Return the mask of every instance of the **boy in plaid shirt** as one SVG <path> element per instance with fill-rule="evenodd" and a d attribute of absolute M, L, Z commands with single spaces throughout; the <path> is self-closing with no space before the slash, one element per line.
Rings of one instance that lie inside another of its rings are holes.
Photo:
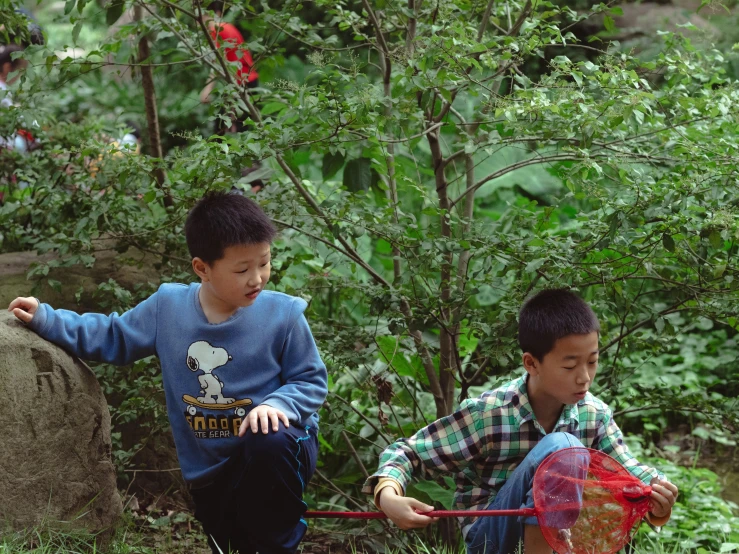
<path fill-rule="evenodd" d="M 418 513 L 432 511 L 432 507 L 402 494 L 414 473 L 427 478 L 443 473 L 452 473 L 456 479 L 455 508 L 468 510 L 533 508 L 532 483 L 537 467 L 550 453 L 573 446 L 584 446 L 605 452 L 623 464 L 630 473 L 653 487 L 648 518 L 653 525 L 662 526 L 668 521 L 679 490 L 656 470 L 639 463 L 630 453 L 609 407 L 588 392 L 594 380 L 598 365 L 599 323 L 591 308 L 574 293 L 561 289 L 541 291 L 525 303 L 519 316 L 519 342 L 523 352 L 524 375 L 499 388 L 463 402 L 458 411 L 434 422 L 407 439 L 399 439 L 381 454 L 379 470 L 366 481 L 363 491 L 374 495 L 376 505 L 401 529 L 425 527 L 436 520 Z M 495 517 L 475 518 L 471 516 L 459 519 L 469 554 L 508 554 L 516 551 L 522 540 L 526 554 L 550 553 L 551 549 L 543 538 L 535 517 Z"/>

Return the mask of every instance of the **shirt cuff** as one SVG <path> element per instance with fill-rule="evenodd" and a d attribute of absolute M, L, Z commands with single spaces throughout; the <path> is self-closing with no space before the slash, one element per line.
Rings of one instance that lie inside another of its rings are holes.
<path fill-rule="evenodd" d="M 669 520 L 671 516 L 671 511 L 665 516 L 657 517 L 650 513 L 647 513 L 646 518 L 648 522 L 652 525 L 656 527 L 661 527 L 666 524 Z"/>
<path fill-rule="evenodd" d="M 374 490 L 374 502 L 377 508 L 381 510 L 381 507 L 379 501 L 379 495 L 382 490 L 386 488 L 391 488 L 395 491 L 398 496 L 404 496 L 403 490 L 401 484 L 397 481 L 391 478 L 385 477 L 379 479 L 377 484 Z"/>
<path fill-rule="evenodd" d="M 47 306 L 36 299 L 39 304 L 37 309 L 33 316 L 31 322 L 27 324 L 27 327 L 42 336 L 46 326 L 48 317 Z"/>
<path fill-rule="evenodd" d="M 271 396 L 264 399 L 259 405 L 267 405 L 272 407 L 283 412 L 287 416 L 289 421 L 297 423 L 302 423 L 299 416 L 283 401 L 273 396 Z M 251 408 L 255 408 L 258 406 L 254 406 Z"/>

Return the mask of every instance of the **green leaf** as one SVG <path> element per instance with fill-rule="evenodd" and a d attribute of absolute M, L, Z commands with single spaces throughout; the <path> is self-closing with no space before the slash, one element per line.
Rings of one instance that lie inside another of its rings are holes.
<path fill-rule="evenodd" d="M 431 500 L 440 504 L 446 509 L 450 509 L 453 507 L 454 499 L 454 488 L 453 486 L 446 488 L 431 480 L 425 480 L 414 484 L 412 488 L 423 493 L 431 499 Z M 445 483 L 449 486 L 450 477 L 445 477 Z"/>
<path fill-rule="evenodd" d="M 261 115 L 270 115 L 282 111 L 286 108 L 285 104 L 281 102 L 270 102 L 265 105 L 261 110 Z"/>
<path fill-rule="evenodd" d="M 74 7 L 76 3 L 76 0 L 67 0 L 65 4 L 64 11 L 64 15 L 66 15 L 70 14 Z"/>
<path fill-rule="evenodd" d="M 615 29 L 616 28 L 615 23 L 612 17 L 611 17 L 607 15 L 604 18 L 604 26 L 606 31 L 610 33 L 612 33 Z"/>
<path fill-rule="evenodd" d="M 720 234 L 717 230 L 713 230 L 709 236 L 709 241 L 712 246 L 717 249 L 721 248 L 723 245 L 723 240 Z"/>
<path fill-rule="evenodd" d="M 83 217 L 78 220 L 78 221 L 75 227 L 74 235 L 77 236 L 81 233 L 83 229 L 87 226 L 89 219 L 88 217 Z"/>
<path fill-rule="evenodd" d="M 327 180 L 334 176 L 341 168 L 344 164 L 345 160 L 344 154 L 338 152 L 333 154 L 329 152 L 324 155 L 322 162 L 322 175 L 324 180 Z"/>
<path fill-rule="evenodd" d="M 111 26 L 120 18 L 123 12 L 125 5 L 124 0 L 114 0 L 106 12 L 106 21 L 107 25 Z"/>
<path fill-rule="evenodd" d="M 711 436 L 710 432 L 704 427 L 702 426 L 698 426 L 692 430 L 691 434 L 704 440 L 709 440 Z"/>
<path fill-rule="evenodd" d="M 398 338 L 391 336 L 381 336 L 376 339 L 381 352 L 380 360 L 392 366 L 396 370 L 399 375 L 413 378 L 417 378 L 417 372 L 408 361 L 403 353 L 402 347 L 398 343 Z"/>
<path fill-rule="evenodd" d="M 72 39 L 74 44 L 76 45 L 78 40 L 81 29 L 82 28 L 83 20 L 79 19 L 75 24 L 72 31 Z"/>
<path fill-rule="evenodd" d="M 656 330 L 660 333 L 662 333 L 665 327 L 665 321 L 664 317 L 659 317 L 655 322 L 655 326 Z"/>
<path fill-rule="evenodd" d="M 349 161 L 346 165 L 343 176 L 343 186 L 348 190 L 352 192 L 366 191 L 369 190 L 372 182 L 372 173 L 370 160 L 366 158 L 360 158 Z"/>
<path fill-rule="evenodd" d="M 531 273 L 535 272 L 544 264 L 545 260 L 546 259 L 540 258 L 542 259 L 537 259 L 533 260 L 527 264 L 525 270 L 527 273 Z"/>
<path fill-rule="evenodd" d="M 665 233 L 662 238 L 663 245 L 667 251 L 672 252 L 674 252 L 675 248 L 675 242 L 673 238 L 670 234 L 666 233 Z"/>

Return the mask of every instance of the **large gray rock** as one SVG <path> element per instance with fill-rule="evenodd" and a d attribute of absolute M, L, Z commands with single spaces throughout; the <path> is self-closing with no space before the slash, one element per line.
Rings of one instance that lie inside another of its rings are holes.
<path fill-rule="evenodd" d="M 116 487 L 115 469 L 111 461 L 110 414 L 100 387 L 90 368 L 58 347 L 40 338 L 3 309 L 0 313 L 0 393 L 2 409 L 0 440 L 0 525 L 26 529 L 43 523 L 49 525 L 64 522 L 106 535 L 122 515 L 122 502 Z"/>

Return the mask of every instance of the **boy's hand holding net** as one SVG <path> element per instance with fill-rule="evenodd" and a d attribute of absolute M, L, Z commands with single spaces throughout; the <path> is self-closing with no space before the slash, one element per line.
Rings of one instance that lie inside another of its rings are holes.
<path fill-rule="evenodd" d="M 574 447 L 561 450 L 547 457 L 539 467 L 534 477 L 533 490 L 535 512 L 543 535 L 552 548 L 560 554 L 611 554 L 623 547 L 630 538 L 634 529 L 649 510 L 649 499 L 651 488 L 632 475 L 618 462 L 603 452 L 582 447 Z"/>

